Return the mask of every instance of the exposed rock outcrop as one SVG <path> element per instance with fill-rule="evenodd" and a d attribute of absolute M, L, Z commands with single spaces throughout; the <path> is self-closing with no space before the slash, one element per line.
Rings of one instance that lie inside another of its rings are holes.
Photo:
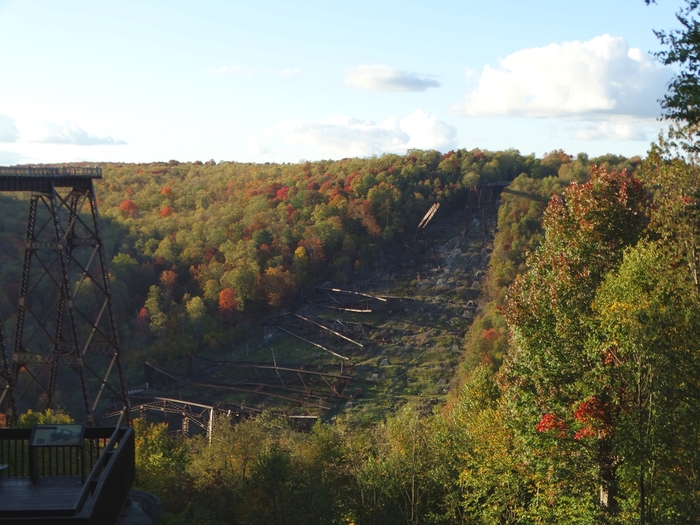
<path fill-rule="evenodd" d="M 159 525 L 163 509 L 160 499 L 155 495 L 138 490 L 132 489 L 129 494 L 129 496 L 117 525 Z"/>

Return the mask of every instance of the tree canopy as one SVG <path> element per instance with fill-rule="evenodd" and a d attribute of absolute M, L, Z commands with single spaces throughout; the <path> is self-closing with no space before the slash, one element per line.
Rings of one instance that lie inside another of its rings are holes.
<path fill-rule="evenodd" d="M 656 58 L 665 65 L 674 65 L 679 68 L 679 72 L 671 81 L 669 85 L 669 92 L 660 100 L 664 117 L 671 120 L 697 124 L 700 120 L 700 84 L 698 77 L 700 70 L 700 22 L 698 18 L 698 8 L 700 4 L 697 0 L 685 0 L 685 4 L 679 11 L 676 16 L 682 28 L 668 31 L 660 30 L 654 32 L 663 46 L 668 48 L 655 54 Z M 646 0 L 647 5 L 651 2 Z"/>

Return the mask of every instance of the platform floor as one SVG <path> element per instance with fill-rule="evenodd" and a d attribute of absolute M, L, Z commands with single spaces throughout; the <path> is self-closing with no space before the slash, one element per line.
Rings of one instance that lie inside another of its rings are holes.
<path fill-rule="evenodd" d="M 41 477 L 38 484 L 33 485 L 29 477 L 12 478 L 3 476 L 0 480 L 0 516 L 7 511 L 47 510 L 62 511 L 70 513 L 75 506 L 83 485 L 80 476 Z"/>

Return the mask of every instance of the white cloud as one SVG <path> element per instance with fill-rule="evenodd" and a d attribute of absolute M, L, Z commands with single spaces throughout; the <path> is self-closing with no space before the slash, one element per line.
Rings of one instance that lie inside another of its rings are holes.
<path fill-rule="evenodd" d="M 302 70 L 298 68 L 287 68 L 283 70 L 279 73 L 283 76 L 297 76 L 301 74 Z"/>
<path fill-rule="evenodd" d="M 410 136 L 409 142 L 404 145 L 406 149 L 433 149 L 445 151 L 446 150 L 456 148 L 456 142 L 457 132 L 455 128 L 442 121 L 438 121 L 436 116 L 431 116 L 421 110 L 417 110 L 401 120 L 400 125 L 401 130 Z"/>
<path fill-rule="evenodd" d="M 4 143 L 15 142 L 19 137 L 19 133 L 16 125 L 14 120 L 10 117 L 4 115 L 0 115 L 0 142 L 6 142 Z"/>
<path fill-rule="evenodd" d="M 33 142 L 64 145 L 66 144 L 87 146 L 96 145 L 122 145 L 127 143 L 109 136 L 101 137 L 89 133 L 83 129 L 73 124 L 67 122 L 62 125 L 58 125 L 53 123 L 46 123 L 44 126 L 44 132 L 37 138 L 31 141 Z"/>
<path fill-rule="evenodd" d="M 366 156 L 391 152 L 403 153 L 408 149 L 435 149 L 443 151 L 456 148 L 456 129 L 421 110 L 417 110 L 404 118 L 392 117 L 379 124 L 346 116 L 334 116 L 324 122 L 316 121 L 305 122 L 297 120 L 276 123 L 273 133 L 290 144 L 303 144 L 320 148 L 335 158 L 359 156 Z"/>
<path fill-rule="evenodd" d="M 600 122 L 590 122 L 574 125 L 571 130 L 573 139 L 593 141 L 598 140 L 645 141 L 650 141 L 652 132 L 659 132 L 653 126 L 660 123 L 651 120 L 623 119 L 613 119 Z"/>
<path fill-rule="evenodd" d="M 457 113 L 469 115 L 508 115 L 538 117 L 603 117 L 607 115 L 626 115 L 640 117 L 658 117 L 660 112 L 657 100 L 666 92 L 666 85 L 672 75 L 670 69 L 655 64 L 649 56 L 637 48 L 631 48 L 624 38 L 603 35 L 584 42 L 575 41 L 518 51 L 500 60 L 497 68 L 486 65 L 481 73 L 477 87 L 465 95 L 463 102 L 454 108 Z"/>
<path fill-rule="evenodd" d="M 352 88 L 371 91 L 392 92 L 403 92 L 407 91 L 420 92 L 432 87 L 440 87 L 440 83 L 434 77 L 427 75 L 422 75 L 412 72 L 408 72 L 393 68 L 381 65 L 362 65 L 348 70 L 345 80 L 346 84 Z"/>

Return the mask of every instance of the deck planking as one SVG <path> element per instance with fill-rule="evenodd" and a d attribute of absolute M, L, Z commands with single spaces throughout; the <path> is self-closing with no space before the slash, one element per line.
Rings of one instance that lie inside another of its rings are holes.
<path fill-rule="evenodd" d="M 55 511 L 59 514 L 73 514 L 77 500 L 83 487 L 80 476 L 58 476 L 54 477 L 41 477 L 38 484 L 33 485 L 29 477 L 4 477 L 0 479 L 0 517 L 5 512 L 42 511 Z"/>

